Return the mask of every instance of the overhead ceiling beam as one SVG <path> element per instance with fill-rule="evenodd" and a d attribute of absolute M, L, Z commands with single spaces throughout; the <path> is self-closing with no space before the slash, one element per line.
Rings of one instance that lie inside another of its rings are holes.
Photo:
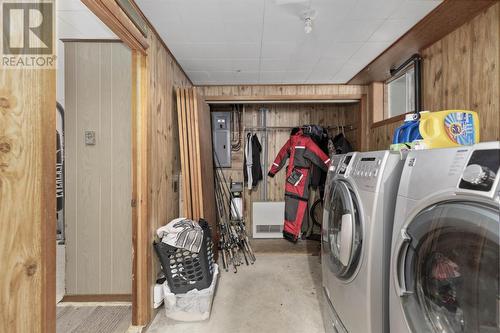
<path fill-rule="evenodd" d="M 445 0 L 407 32 L 364 68 L 351 79 L 347 84 L 367 84 L 378 81 L 384 81 L 390 78 L 390 69 L 397 66 L 415 53 L 419 53 L 423 49 L 438 41 L 492 5 L 498 2 L 498 0 Z"/>

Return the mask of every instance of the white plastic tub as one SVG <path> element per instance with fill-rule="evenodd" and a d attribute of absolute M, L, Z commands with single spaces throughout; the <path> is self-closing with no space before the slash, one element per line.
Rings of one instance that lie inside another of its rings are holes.
<path fill-rule="evenodd" d="M 212 283 L 208 288 L 201 290 L 194 289 L 184 294 L 172 294 L 166 282 L 163 284 L 164 292 L 164 304 L 167 317 L 179 321 L 184 321 L 188 322 L 195 321 L 202 321 L 208 319 L 210 315 L 218 277 L 218 265 L 214 263 L 214 271 Z"/>

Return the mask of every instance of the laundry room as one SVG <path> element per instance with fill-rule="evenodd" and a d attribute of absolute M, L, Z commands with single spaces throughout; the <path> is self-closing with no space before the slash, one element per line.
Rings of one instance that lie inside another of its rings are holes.
<path fill-rule="evenodd" d="M 0 332 L 127 333 L 239 332 L 376 333 L 500 333 L 500 0 L 20 0 L 1 3 L 0 126 L 0 258 L 3 273 L 0 279 Z"/>

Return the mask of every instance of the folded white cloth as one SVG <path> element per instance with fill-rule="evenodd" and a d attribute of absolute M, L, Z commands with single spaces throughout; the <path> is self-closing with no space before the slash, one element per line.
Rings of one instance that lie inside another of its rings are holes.
<path fill-rule="evenodd" d="M 162 239 L 162 242 L 175 247 L 184 249 L 198 253 L 201 247 L 203 238 L 203 230 L 196 221 L 185 218 L 177 218 L 161 228 L 157 229 L 157 236 Z"/>

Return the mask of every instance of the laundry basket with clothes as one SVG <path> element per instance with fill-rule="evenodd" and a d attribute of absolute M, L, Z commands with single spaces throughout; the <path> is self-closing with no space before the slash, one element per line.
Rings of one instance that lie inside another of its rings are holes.
<path fill-rule="evenodd" d="M 162 270 L 165 275 L 170 291 L 175 294 L 185 293 L 191 290 L 196 289 L 200 290 L 207 288 L 211 285 L 214 272 L 214 261 L 213 246 L 210 228 L 207 222 L 202 219 L 198 222 L 185 218 L 179 218 L 173 220 L 165 226 L 158 229 L 157 234 L 161 241 L 153 244 L 161 264 Z"/>

